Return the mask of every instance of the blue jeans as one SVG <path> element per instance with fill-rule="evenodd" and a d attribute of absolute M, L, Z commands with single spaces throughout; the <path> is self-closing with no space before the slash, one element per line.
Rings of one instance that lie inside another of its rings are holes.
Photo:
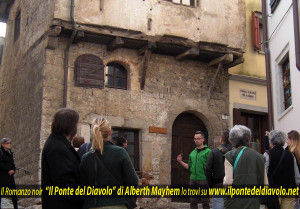
<path fill-rule="evenodd" d="M 212 200 L 212 209 L 224 209 L 224 198 L 222 197 L 213 197 Z"/>

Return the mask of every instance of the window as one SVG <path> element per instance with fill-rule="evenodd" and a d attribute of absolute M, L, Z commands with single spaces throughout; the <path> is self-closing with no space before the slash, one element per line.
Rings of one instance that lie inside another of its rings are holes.
<path fill-rule="evenodd" d="M 139 132 L 138 130 L 126 129 L 116 128 L 112 128 L 112 138 L 119 137 L 125 137 L 127 140 L 127 150 L 131 160 L 135 169 L 135 170 L 139 170 L 139 138 L 138 136 Z"/>
<path fill-rule="evenodd" d="M 21 11 L 19 11 L 16 16 L 15 18 L 14 25 L 14 43 L 19 37 L 20 33 L 20 29 L 21 15 Z"/>
<path fill-rule="evenodd" d="M 270 1 L 271 13 L 273 13 L 274 12 L 278 5 L 280 1 L 281 0 L 272 0 Z"/>
<path fill-rule="evenodd" d="M 166 0 L 177 4 L 180 4 L 190 6 L 195 6 L 195 0 Z"/>
<path fill-rule="evenodd" d="M 263 37 L 263 31 L 262 18 L 262 14 L 260 12 L 254 11 L 252 13 L 252 34 L 253 46 L 255 50 L 259 51 L 263 51 L 262 43 Z"/>
<path fill-rule="evenodd" d="M 107 65 L 106 70 L 106 77 L 105 86 L 108 87 L 122 89 L 127 89 L 127 72 L 125 68 L 122 65 L 114 63 L 111 63 Z"/>
<path fill-rule="evenodd" d="M 291 91 L 291 87 L 290 70 L 290 66 L 289 57 L 283 62 L 282 67 L 283 85 L 284 101 L 284 105 L 285 109 L 286 109 L 291 106 L 292 102 Z"/>
<path fill-rule="evenodd" d="M 98 57 L 94 55 L 90 54 L 85 54 L 78 57 L 77 58 L 75 62 L 75 85 L 78 86 L 90 87 L 103 88 L 104 86 L 104 65 L 101 59 Z"/>

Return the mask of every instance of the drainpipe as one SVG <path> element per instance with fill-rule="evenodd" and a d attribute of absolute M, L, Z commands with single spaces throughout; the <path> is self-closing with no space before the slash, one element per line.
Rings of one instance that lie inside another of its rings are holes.
<path fill-rule="evenodd" d="M 64 53 L 64 86 L 63 103 L 63 107 L 67 107 L 67 102 L 68 84 L 68 74 L 69 56 L 69 52 L 71 44 L 72 44 L 77 33 L 77 28 L 76 23 L 74 17 L 75 0 L 71 0 L 70 16 L 72 24 L 72 34 L 69 40 L 68 41 L 67 46 Z"/>
<path fill-rule="evenodd" d="M 297 0 L 293 0 L 293 9 L 294 27 L 295 44 L 296 66 L 299 71 L 300 71 L 300 40 L 299 21 L 298 2 Z"/>
<path fill-rule="evenodd" d="M 273 110 L 272 91 L 272 82 L 270 62 L 270 57 L 269 44 L 268 37 L 267 12 L 266 0 L 262 0 L 262 9 L 263 29 L 263 40 L 265 55 L 266 74 L 267 88 L 268 109 L 268 131 L 273 130 L 274 126 L 273 121 Z"/>

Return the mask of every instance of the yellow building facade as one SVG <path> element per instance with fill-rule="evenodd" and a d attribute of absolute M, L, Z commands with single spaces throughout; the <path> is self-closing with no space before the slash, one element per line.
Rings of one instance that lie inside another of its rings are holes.
<path fill-rule="evenodd" d="M 262 36 L 261 9 L 261 0 L 246 0 L 246 51 L 244 55 L 245 60 L 243 64 L 237 66 L 229 69 L 230 76 L 229 83 L 229 126 L 230 128 L 237 124 L 245 125 L 251 129 L 253 136 L 251 146 L 258 151 L 262 153 L 265 149 L 264 134 L 268 127 L 267 116 L 268 112 L 266 79 L 265 62 L 265 56 L 263 51 Z"/>

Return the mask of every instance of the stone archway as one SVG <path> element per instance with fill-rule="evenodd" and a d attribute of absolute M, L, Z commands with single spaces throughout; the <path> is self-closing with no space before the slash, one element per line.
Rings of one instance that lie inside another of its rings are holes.
<path fill-rule="evenodd" d="M 208 137 L 208 132 L 206 127 L 203 121 L 193 114 L 185 112 L 178 115 L 173 124 L 172 129 L 172 136 L 171 159 L 171 185 L 188 185 L 189 183 L 190 172 L 182 167 L 177 161 L 177 156 L 181 153 L 183 157 L 183 161 L 187 163 L 190 152 L 195 149 L 195 145 L 193 139 L 194 135 L 196 131 L 202 131 L 204 134 L 206 139 L 205 144 L 209 143 L 207 142 Z M 181 202 L 185 202 L 190 200 L 187 199 L 172 199 L 172 201 Z"/>

